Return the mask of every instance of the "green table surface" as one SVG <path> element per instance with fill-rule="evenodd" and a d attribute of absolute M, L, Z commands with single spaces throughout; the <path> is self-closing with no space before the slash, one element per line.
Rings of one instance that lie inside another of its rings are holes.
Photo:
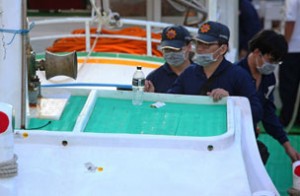
<path fill-rule="evenodd" d="M 95 106 L 85 129 L 84 132 L 105 133 L 118 133 L 141 134 L 167 135 L 190 136 L 214 136 L 222 134 L 227 131 L 227 110 L 226 105 L 215 105 L 171 103 L 165 103 L 166 105 L 160 108 L 149 107 L 155 102 L 145 102 L 140 106 L 133 106 L 131 100 L 121 99 L 106 98 L 98 97 Z M 49 120 L 32 118 L 29 125 L 29 129 L 42 127 L 43 130 L 56 131 L 72 131 L 77 118 L 87 99 L 87 97 L 81 96 L 72 96 L 69 100 L 63 113 L 59 120 L 52 120 L 50 124 L 48 124 Z"/>

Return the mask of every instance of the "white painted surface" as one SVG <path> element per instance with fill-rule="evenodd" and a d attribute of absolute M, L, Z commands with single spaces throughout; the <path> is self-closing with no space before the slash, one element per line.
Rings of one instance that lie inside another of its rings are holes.
<path fill-rule="evenodd" d="M 268 191 L 279 195 L 268 175 L 260 159 L 253 131 L 249 104 L 245 98 L 237 97 L 232 97 L 223 100 L 218 104 L 227 104 L 227 132 L 219 136 L 207 137 L 166 136 L 154 135 L 114 134 L 88 133 L 77 133 L 37 131 L 18 131 L 15 138 L 15 152 L 19 157 L 19 174 L 16 178 L 17 196 L 62 195 L 73 195 L 77 196 L 94 195 L 107 195 L 111 196 L 128 195 L 134 196 L 139 195 L 226 195 L 231 196 L 250 195 L 259 191 Z M 186 102 L 208 104 L 214 103 L 208 97 L 175 95 L 151 94 L 146 93 L 145 97 L 149 100 L 154 100 L 178 102 Z M 130 92 L 108 91 L 100 91 L 96 94 L 100 97 L 121 97 L 127 100 L 130 96 Z M 98 168 L 103 168 L 103 171 L 90 171 L 86 168 L 85 163 L 90 163 Z M 212 151 L 207 150 L 209 145 L 214 147 Z M 63 140 L 69 143 L 65 146 L 61 144 Z M 24 137 L 24 132 L 29 137 Z M 88 93 L 82 91 L 78 93 Z"/>
<path fill-rule="evenodd" d="M 11 105 L 0 102 L 0 111 L 6 114 L 8 118 L 9 123 L 7 129 L 2 133 L 0 133 L 0 164 L 2 167 L 3 163 L 6 163 L 14 158 L 14 140 L 12 122 L 12 107 Z M 16 195 L 15 188 L 15 181 L 14 177 L 9 177 L 11 178 L 4 178 L 0 178 L 0 195 L 3 196 L 14 196 Z M 3 174 L 3 177 L 5 176 L 3 170 L 1 170 L 1 177 Z M 4 129 L 4 125 L 0 123 L 2 127 L 0 127 Z M 1 166 L 0 168 L 3 169 Z"/>
<path fill-rule="evenodd" d="M 224 148 L 209 152 L 205 147 L 206 141 L 188 140 L 157 136 L 122 136 L 118 135 L 109 137 L 103 136 L 68 136 L 60 134 L 47 137 L 39 137 L 30 132 L 27 139 L 16 140 L 16 152 L 19 156 L 19 174 L 17 179 L 18 195 L 26 196 L 51 195 L 145 195 L 239 195 L 250 195 L 250 189 L 245 168 L 239 163 L 243 162 L 240 149 L 235 142 Z M 103 168 L 103 172 L 89 172 L 85 166 L 87 162 Z M 62 140 L 68 140 L 69 146 L 60 145 Z M 220 141 L 216 140 L 212 142 L 217 146 Z"/>
<path fill-rule="evenodd" d="M 9 33 L 1 32 L 0 35 L 0 93 L 1 91 L 0 101 L 7 103 L 12 105 L 15 111 L 15 115 L 16 127 L 20 127 L 21 115 L 21 103 L 22 63 L 22 35 L 18 34 L 14 35 L 13 33 Z M 21 7 L 21 0 L 15 0 L 11 1 L 3 0 L 0 3 L 0 24 L 2 29 L 7 30 L 21 30 L 22 28 L 21 16 L 22 12 Z"/>
<path fill-rule="evenodd" d="M 110 84 L 118 84 L 131 85 L 132 80 L 132 76 L 136 68 L 135 66 L 118 65 L 104 64 L 96 64 L 88 63 L 83 66 L 79 66 L 77 79 L 75 80 L 71 78 L 63 76 L 57 76 L 46 81 L 46 79 L 44 71 L 39 71 L 38 74 L 42 84 L 50 84 L 71 83 L 92 83 L 97 84 L 95 83 Z M 143 71 L 146 76 L 154 69 L 152 68 L 145 68 L 144 66 Z M 157 63 L 157 67 L 161 65 L 161 63 Z M 137 63 L 138 66 L 138 60 Z"/>

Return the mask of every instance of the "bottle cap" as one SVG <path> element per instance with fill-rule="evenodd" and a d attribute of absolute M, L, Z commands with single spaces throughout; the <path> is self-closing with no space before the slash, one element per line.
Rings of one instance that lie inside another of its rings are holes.
<path fill-rule="evenodd" d="M 137 66 L 137 70 L 141 70 L 143 68 L 141 66 Z"/>

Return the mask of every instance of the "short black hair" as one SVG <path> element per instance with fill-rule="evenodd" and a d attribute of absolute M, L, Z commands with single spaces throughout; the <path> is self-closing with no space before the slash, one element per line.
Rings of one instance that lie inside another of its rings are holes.
<path fill-rule="evenodd" d="M 255 35 L 253 37 L 248 43 L 249 49 L 252 53 L 255 49 L 259 49 L 261 51 L 262 55 L 266 54 L 270 54 L 274 59 L 274 61 L 280 61 L 285 54 L 287 53 L 288 49 L 288 44 L 286 40 L 283 35 L 279 34 L 273 30 L 263 30 L 261 31 Z"/>

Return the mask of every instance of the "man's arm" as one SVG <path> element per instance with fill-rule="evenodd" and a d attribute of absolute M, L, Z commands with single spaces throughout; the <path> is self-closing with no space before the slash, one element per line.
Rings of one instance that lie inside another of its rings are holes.
<path fill-rule="evenodd" d="M 292 36 L 294 30 L 295 22 L 293 21 L 286 21 L 285 26 L 285 38 L 287 41 L 288 42 L 289 42 Z"/>
<path fill-rule="evenodd" d="M 290 41 L 294 30 L 295 24 L 296 19 L 297 21 L 297 0 L 286 0 L 285 3 L 285 37 L 288 43 Z"/>

